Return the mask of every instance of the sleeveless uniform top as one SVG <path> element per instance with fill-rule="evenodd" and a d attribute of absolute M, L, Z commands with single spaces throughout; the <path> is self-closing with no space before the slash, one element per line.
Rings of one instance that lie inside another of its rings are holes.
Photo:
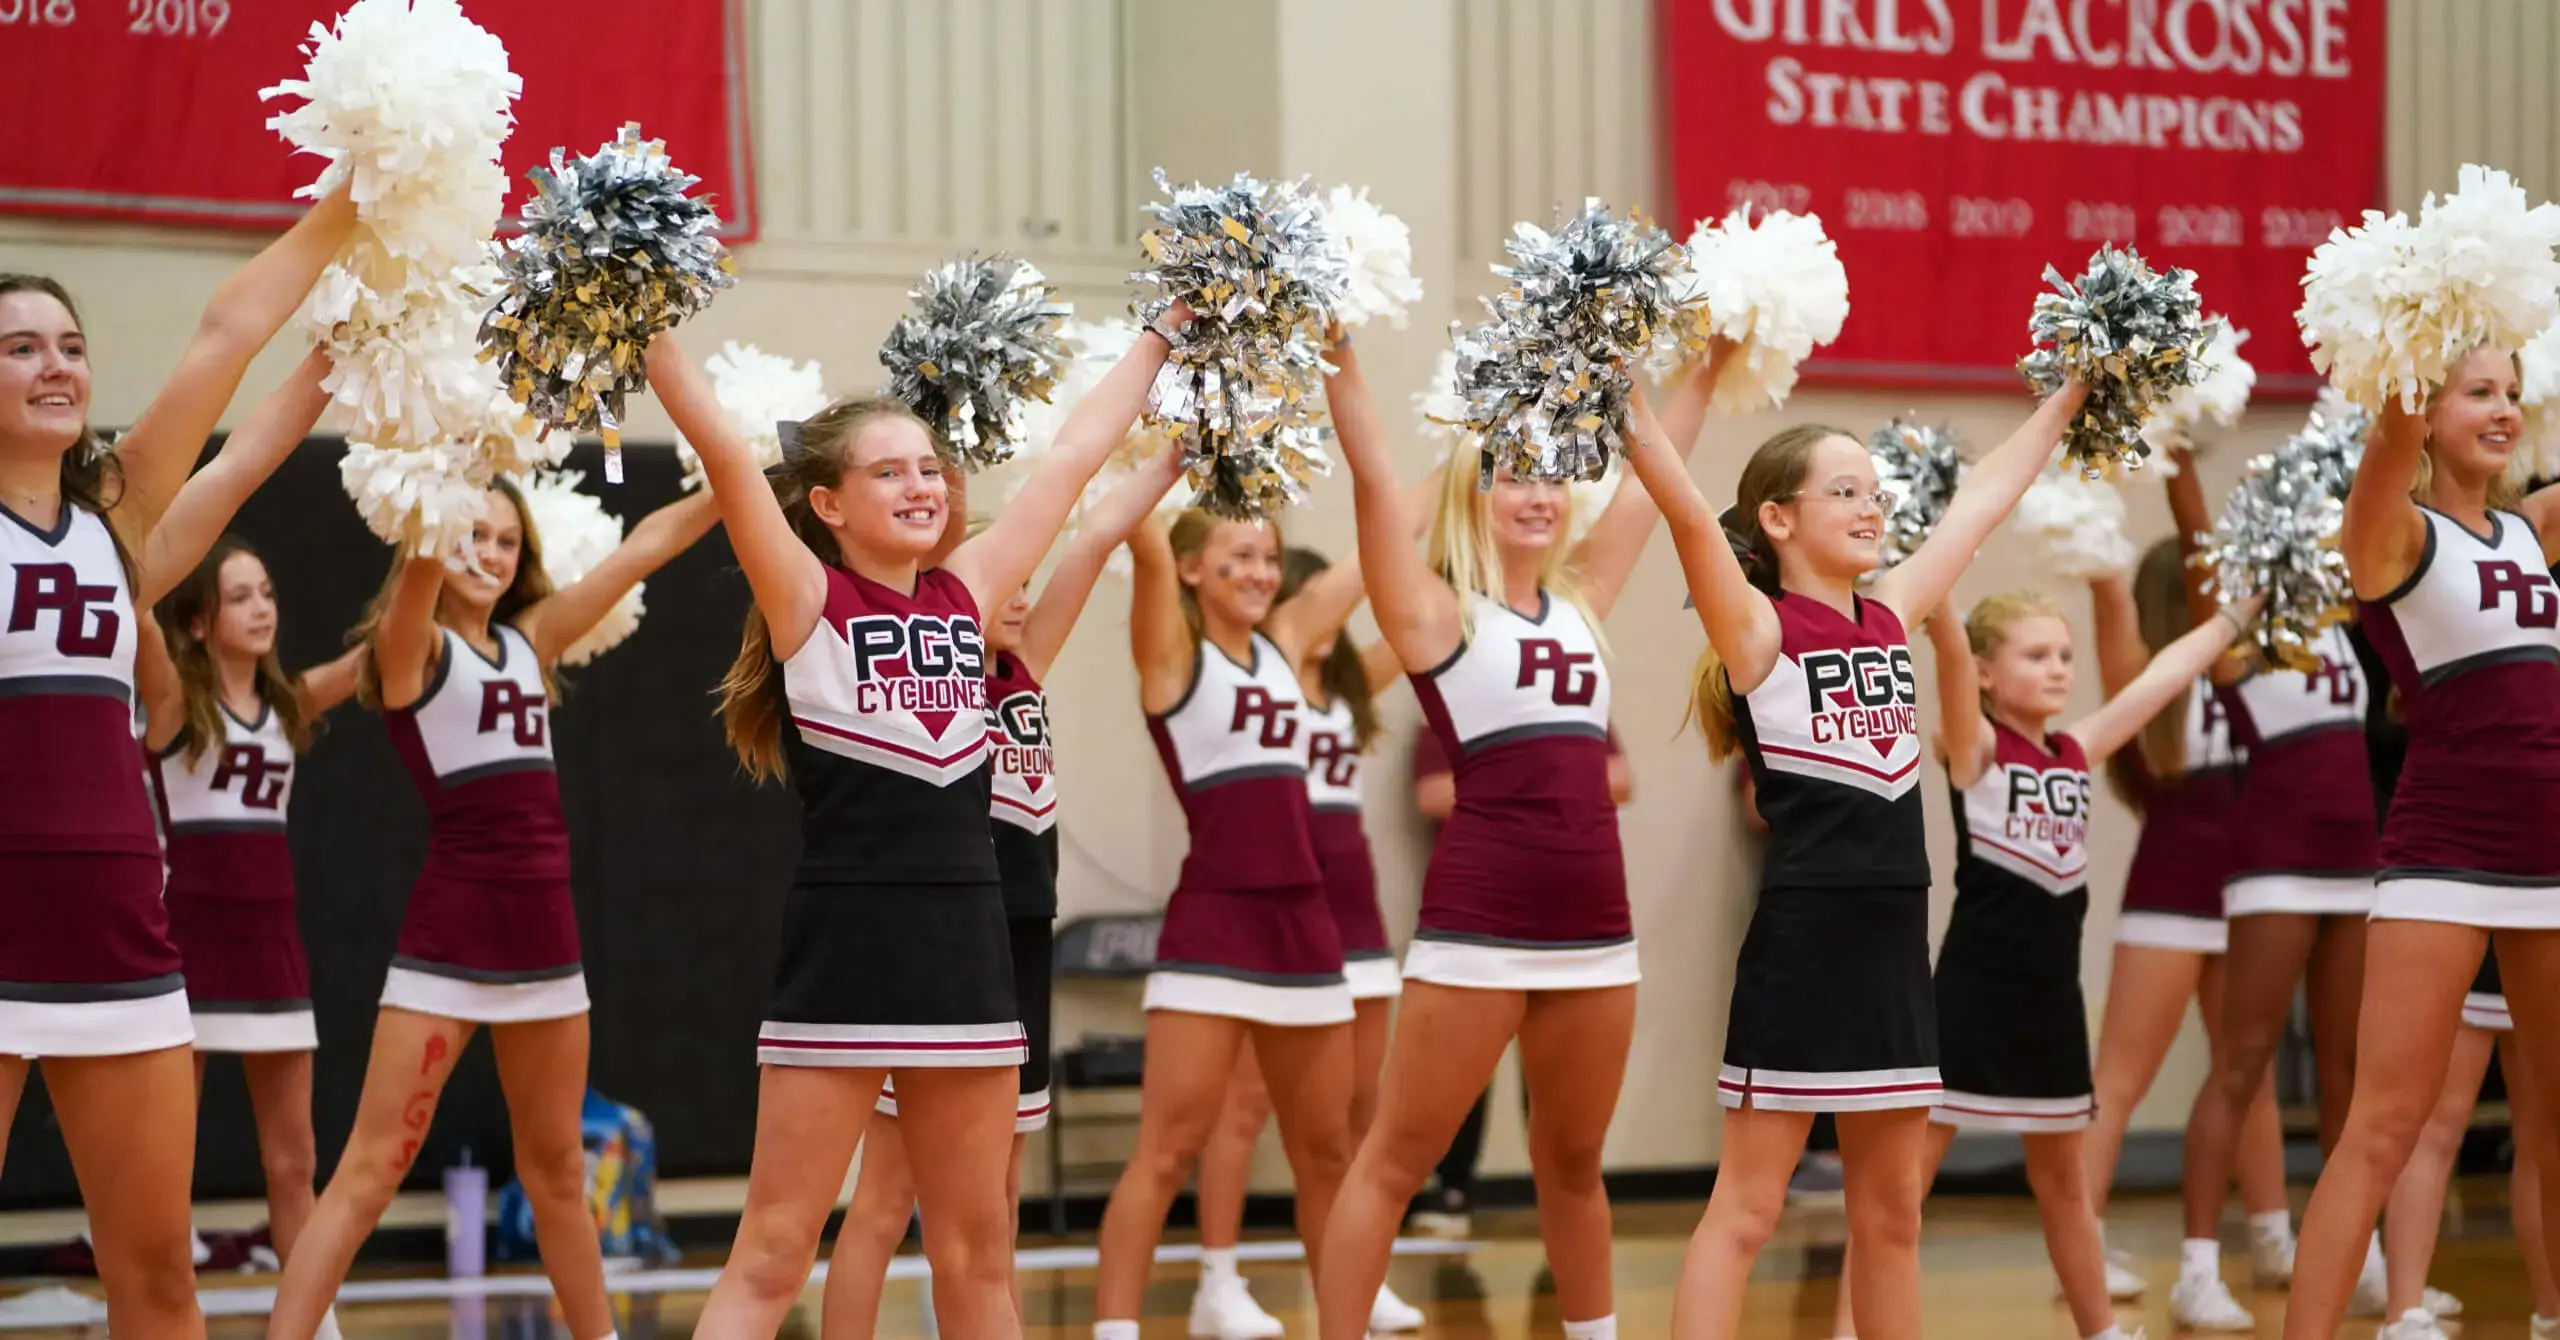
<path fill-rule="evenodd" d="M 2200 677 L 2185 692 L 2180 772 L 2166 779 L 2153 776 L 2136 743 L 2126 745 L 2141 813 L 2141 828 L 2126 879 L 2124 910 L 2128 913 L 2148 912 L 2218 921 L 2222 915 L 2222 886 L 2232 869 L 2242 757 L 2232 736 L 2229 710 L 2209 679 Z"/>
<path fill-rule="evenodd" d="M 1748 694 L 1733 698 L 1737 730 L 1753 772 L 1758 806 L 1770 830 L 1761 888 L 1925 888 L 1931 883 L 1922 801 L 1916 786 L 1922 754 L 1913 662 L 1901 622 L 1889 607 L 1858 595 L 1855 622 L 1819 601 L 1783 592 L 1772 598 L 1783 629 L 1779 658 L 1766 680 Z"/>
<path fill-rule="evenodd" d="M 265 705 L 255 723 L 242 723 L 226 705 L 217 705 L 225 739 L 207 746 L 190 764 L 183 734 L 153 759 L 154 779 L 167 826 L 170 900 L 203 899 L 291 904 L 296 893 L 286 827 L 296 758 L 273 707 Z"/>
<path fill-rule="evenodd" d="M 10 983 L 113 985 L 114 999 L 132 998 L 143 983 L 178 991 L 179 959 L 169 940 L 161 896 L 161 850 L 134 730 L 135 610 L 107 521 L 65 501 L 53 527 L 44 531 L 0 506 L 0 761 L 0 909 L 0 995 Z"/>
<path fill-rule="evenodd" d="M 1149 718 L 1149 728 L 1163 765 L 1180 798 L 1190 837 L 1175 893 L 1313 887 L 1319 881 L 1310 828 L 1302 692 L 1291 664 L 1277 646 L 1258 632 L 1253 635 L 1251 664 L 1239 665 L 1205 639 L 1199 643 L 1190 691 L 1169 712 Z"/>
<path fill-rule="evenodd" d="M 2265 669 L 2223 690 L 2235 742 L 2248 753 L 2241 786 L 2241 814 L 2232 879 L 2271 874 L 2366 874 L 2378 867 L 2377 822 L 2364 736 L 2367 690 L 2359 661 L 2342 626 L 2326 629 L 2316 647 L 2322 668 L 2315 674 L 2283 669 Z"/>
<path fill-rule="evenodd" d="M 1993 721 L 1994 750 L 1980 779 L 1953 794 L 1958 850 L 1955 872 L 1956 899 L 1946 941 L 1950 958 L 1959 950 L 1968 966 L 2010 977 L 2079 979 L 2078 940 L 2087 905 L 2087 830 L 2093 794 L 2085 754 L 2077 740 L 2063 733 L 2039 745 L 2003 723 Z"/>
<path fill-rule="evenodd" d="M 2560 847 L 2549 836 L 2560 829 L 2560 600 L 2532 527 L 2518 513 L 2491 512 L 2489 535 L 2476 534 L 2448 516 L 2421 508 L 2428 534 L 2417 567 L 2394 592 L 2362 606 L 2366 633 L 2397 686 L 2409 728 L 2409 746 L 2383 839 L 2381 859 L 2392 875 L 2509 884 L 2560 881 Z"/>
<path fill-rule="evenodd" d="M 993 807 L 989 768 L 987 662 L 976 603 L 958 577 L 939 569 L 920 574 L 912 596 L 829 564 L 826 605 L 817 629 L 781 668 L 789 728 L 784 732 L 791 774 L 802 799 L 804 845 L 795 880 L 811 884 L 997 884 L 999 876 L 988 819 Z"/>
<path fill-rule="evenodd" d="M 1056 881 L 1059 853 L 1056 827 L 1058 790 L 1044 692 L 1020 659 L 1008 653 L 998 653 L 988 681 L 993 837 L 1007 917 L 1052 918 L 1057 910 Z"/>
<path fill-rule="evenodd" d="M 552 752 L 547 692 L 534 649 L 523 633 L 500 623 L 491 628 L 500 645 L 494 661 L 449 629 L 439 629 L 442 647 L 434 678 L 416 703 L 384 713 L 391 737 L 428 807 L 433 830 L 419 887 L 449 883 L 567 883 L 568 843 Z"/>
<path fill-rule="evenodd" d="M 1455 804 L 1427 867 L 1417 936 L 1510 945 L 1605 944 L 1632 940 L 1617 816 L 1608 781 L 1611 678 L 1596 635 L 1578 607 L 1542 591 L 1534 618 L 1481 594 L 1471 595 L 1472 628 L 1466 641 L 1440 666 L 1411 678 L 1428 726 L 1454 764 Z"/>
<path fill-rule="evenodd" d="M 1358 746 L 1355 720 L 1348 702 L 1338 700 L 1320 709 L 1310 703 L 1301 709 L 1308 746 L 1307 789 L 1311 808 L 1320 815 L 1346 813 L 1357 815 L 1363 808 L 1362 773 L 1363 758 Z"/>

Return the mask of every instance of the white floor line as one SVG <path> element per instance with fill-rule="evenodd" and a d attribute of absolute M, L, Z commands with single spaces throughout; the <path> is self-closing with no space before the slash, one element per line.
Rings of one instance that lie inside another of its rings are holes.
<path fill-rule="evenodd" d="M 337 1300 L 340 1305 L 492 1298 L 539 1298 L 551 1295 L 547 1277 L 533 1273 L 484 1276 L 471 1280 L 434 1277 L 354 1281 L 341 1287 Z M 49 1285 L 0 1301 L 0 1331 L 104 1325 L 105 1305 L 89 1294 Z M 707 1291 L 717 1279 L 717 1269 L 633 1269 L 607 1275 L 609 1292 L 625 1295 Z M 207 1317 L 267 1316 L 276 1300 L 274 1287 L 200 1288 L 199 1304 Z M 1089 1245 L 1022 1249 L 1016 1255 L 1018 1272 L 1090 1268 L 1098 1263 L 1098 1251 Z M 1303 1243 L 1292 1241 L 1242 1241 L 1235 1251 L 1240 1261 L 1268 1262 L 1304 1259 Z M 1398 1239 L 1393 1250 L 1403 1256 L 1454 1256 L 1469 1253 L 1473 1244 L 1462 1240 Z M 923 1279 L 930 1273 L 921 1255 L 901 1255 L 892 1259 L 887 1277 L 892 1280 Z M 1202 1251 L 1196 1244 L 1161 1245 L 1155 1260 L 1176 1263 L 1197 1261 Z M 810 1275 L 809 1287 L 822 1285 L 829 1267 L 821 1260 Z"/>

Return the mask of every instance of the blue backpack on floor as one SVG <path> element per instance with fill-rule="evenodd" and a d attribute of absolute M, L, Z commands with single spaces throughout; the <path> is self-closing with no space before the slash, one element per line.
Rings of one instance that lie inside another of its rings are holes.
<path fill-rule="evenodd" d="M 680 1258 L 655 1201 L 656 1153 L 653 1129 L 644 1115 L 591 1089 L 584 1095 L 582 1140 L 586 1157 L 588 1204 L 596 1222 L 603 1257 L 637 1259 L 645 1264 L 669 1264 Z M 539 1260 L 532 1210 L 520 1179 L 508 1184 L 501 1194 L 492 1254 L 497 1261 L 530 1262 Z"/>

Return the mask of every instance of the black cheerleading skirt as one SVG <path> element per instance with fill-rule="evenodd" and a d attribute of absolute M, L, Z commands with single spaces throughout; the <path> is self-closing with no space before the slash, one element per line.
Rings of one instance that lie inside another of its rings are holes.
<path fill-rule="evenodd" d="M 1930 972 L 1926 887 L 1881 889 L 1793 888 L 1762 890 L 1738 959 L 1718 1093 L 1723 1106 L 1791 1111 L 1857 1111 L 1936 1106 L 1941 1096 L 1938 1031 Z"/>
<path fill-rule="evenodd" d="M 1026 1058 L 1025 1034 L 1016 1000 L 1011 938 L 998 885 L 992 881 L 981 884 L 897 885 L 799 883 L 788 893 L 775 986 L 758 1041 L 759 1063 L 795 1066 L 873 1068 L 1020 1066 Z"/>
<path fill-rule="evenodd" d="M 1047 1127 L 1051 1109 L 1052 999 L 1054 939 L 1053 919 L 1049 915 L 1015 916 L 1008 919 L 1016 999 L 1026 1037 L 1026 1057 L 1019 1069 L 1016 1133 L 1027 1134 Z M 894 1081 L 885 1083 L 874 1110 L 893 1118 L 899 1116 Z"/>

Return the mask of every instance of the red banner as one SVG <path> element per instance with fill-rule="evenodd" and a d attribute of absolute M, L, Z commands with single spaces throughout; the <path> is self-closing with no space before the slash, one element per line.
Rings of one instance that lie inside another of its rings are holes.
<path fill-rule="evenodd" d="M 294 153 L 264 123 L 294 100 L 262 103 L 257 91 L 301 74 L 310 25 L 333 20 L 348 0 L 0 0 L 0 114 L 13 129 L 0 159 L 0 210 L 263 229 L 285 226 L 306 206 L 291 194 L 318 176 L 320 159 Z M 751 237 L 755 227 L 749 158 L 742 0 L 466 0 L 466 13 L 503 40 L 524 86 L 504 158 L 511 178 L 510 215 L 525 197 L 524 169 L 545 162 L 554 145 L 588 153 L 635 120 L 713 195 L 726 237 Z"/>
<path fill-rule="evenodd" d="M 2132 246 L 2153 263 L 2194 269 L 2206 307 L 2254 334 L 2244 351 L 2268 389 L 2307 389 L 2315 383 L 2292 318 L 2309 250 L 2382 197 L 2386 0 L 1661 0 L 1660 23 L 1666 155 L 1681 226 L 1744 204 L 1819 214 L 1851 277 L 1852 309 L 1841 338 L 1806 364 L 1807 377 L 1878 384 L 2011 383 L 2027 344 L 2025 324 L 2047 263 L 2074 277 L 2100 243 Z"/>

